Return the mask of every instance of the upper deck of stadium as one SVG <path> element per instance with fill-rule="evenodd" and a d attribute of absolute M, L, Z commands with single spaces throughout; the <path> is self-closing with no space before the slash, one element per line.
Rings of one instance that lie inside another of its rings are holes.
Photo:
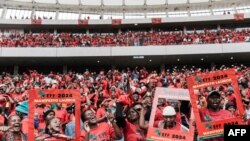
<path fill-rule="evenodd" d="M 1 18 L 6 19 L 26 19 L 37 18 L 59 20 L 93 19 L 134 19 L 157 18 L 189 17 L 203 16 L 220 15 L 228 15 L 238 13 L 250 13 L 250 0 L 69 0 L 4 0 L 0 0 L 0 14 Z"/>

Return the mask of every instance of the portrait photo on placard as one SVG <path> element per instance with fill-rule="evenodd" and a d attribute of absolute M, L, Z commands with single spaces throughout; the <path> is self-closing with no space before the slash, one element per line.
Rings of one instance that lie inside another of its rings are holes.
<path fill-rule="evenodd" d="M 74 140 L 78 140 L 80 133 L 80 103 L 79 98 L 80 100 L 80 95 L 78 91 L 74 90 L 33 90 L 29 91 L 30 96 L 29 102 L 29 120 L 30 122 L 28 130 L 28 141 L 37 140 L 51 141 Z"/>
<path fill-rule="evenodd" d="M 228 70 L 226 71 L 218 71 L 210 73 L 202 74 L 193 76 L 188 78 L 188 82 L 191 101 L 192 106 L 194 110 L 194 114 L 198 133 L 198 137 L 205 139 L 210 138 L 221 137 L 223 136 L 224 126 L 226 124 L 234 124 L 232 125 L 244 124 L 243 119 L 243 114 L 244 112 L 240 94 L 234 70 Z"/>
<path fill-rule="evenodd" d="M 192 124 L 193 120 L 193 116 L 192 111 L 191 104 L 189 100 L 189 95 L 188 90 L 183 89 L 165 88 L 158 88 L 155 95 L 151 114 L 148 132 L 147 137 L 148 140 L 156 140 L 163 141 L 167 139 L 171 141 L 179 141 L 192 140 L 193 138 L 194 132 L 194 128 Z"/>

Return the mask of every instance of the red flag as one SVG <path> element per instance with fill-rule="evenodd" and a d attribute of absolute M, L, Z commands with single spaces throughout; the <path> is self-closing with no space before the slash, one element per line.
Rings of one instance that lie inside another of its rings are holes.
<path fill-rule="evenodd" d="M 84 20 L 79 19 L 78 21 L 78 25 L 88 25 L 88 20 L 86 19 L 82 19 Z"/>
<path fill-rule="evenodd" d="M 40 25 L 42 24 L 42 19 L 31 19 L 31 24 L 35 24 Z"/>
<path fill-rule="evenodd" d="M 151 20 L 152 24 L 161 24 L 162 20 L 161 22 L 161 18 L 152 18 Z"/>
<path fill-rule="evenodd" d="M 122 21 L 121 19 L 112 19 L 112 25 L 121 25 Z"/>
<path fill-rule="evenodd" d="M 234 14 L 234 19 L 237 21 L 244 20 L 244 13 L 236 13 L 238 14 Z"/>

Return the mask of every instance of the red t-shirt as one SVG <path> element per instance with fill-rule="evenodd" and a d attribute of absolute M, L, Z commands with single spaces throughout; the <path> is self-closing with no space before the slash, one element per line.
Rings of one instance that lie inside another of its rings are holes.
<path fill-rule="evenodd" d="M 114 134 L 114 129 L 108 124 L 103 122 L 103 123 L 98 124 L 98 126 L 97 127 L 90 130 L 89 141 L 110 141 L 114 140 L 115 132 Z M 80 141 L 84 141 L 86 134 L 85 130 L 82 130 L 81 133 Z"/>
<path fill-rule="evenodd" d="M 209 121 L 210 118 L 212 122 L 213 121 L 217 121 L 226 119 L 233 118 L 232 112 L 231 114 L 229 111 L 225 110 L 221 110 L 217 112 L 214 112 L 210 110 L 206 109 L 200 109 L 200 112 L 201 120 L 205 122 L 205 121 Z"/>
<path fill-rule="evenodd" d="M 124 133 L 125 141 L 144 141 L 146 140 L 145 135 L 145 134 L 144 130 L 140 129 L 139 125 L 135 125 L 127 121 L 126 122 L 126 127 L 123 129 Z"/>
<path fill-rule="evenodd" d="M 24 134 L 28 134 L 28 130 L 29 122 L 28 118 L 24 118 L 22 121 L 22 131 Z"/>
<path fill-rule="evenodd" d="M 97 119 L 101 118 L 105 115 L 106 111 L 104 108 L 99 108 L 96 113 L 96 117 Z"/>
<path fill-rule="evenodd" d="M 5 120 L 4 116 L 0 115 L 0 125 L 4 125 Z"/>
<path fill-rule="evenodd" d="M 217 121 L 226 119 L 234 117 L 233 116 L 229 111 L 225 110 L 221 110 L 217 112 L 214 112 L 207 109 L 201 109 L 200 112 L 201 120 L 204 121 L 208 121 L 205 119 L 209 118 L 213 121 Z M 216 138 L 203 140 L 206 141 L 224 141 L 224 138 L 222 137 L 218 137 Z"/>

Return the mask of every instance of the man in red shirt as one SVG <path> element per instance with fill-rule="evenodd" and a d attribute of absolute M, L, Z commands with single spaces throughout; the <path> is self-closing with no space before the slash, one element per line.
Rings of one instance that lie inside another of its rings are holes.
<path fill-rule="evenodd" d="M 105 122 L 98 124 L 97 121 L 95 114 L 91 110 L 87 110 L 82 113 L 82 120 L 84 123 L 84 130 L 81 131 L 81 136 L 80 141 L 109 141 L 120 140 L 122 137 L 122 133 L 119 127 L 117 126 L 116 121 L 115 121 L 113 116 L 109 115 L 108 118 L 112 125 L 112 126 Z"/>
<path fill-rule="evenodd" d="M 175 120 L 177 120 L 176 116 L 176 112 L 174 108 L 172 106 L 168 106 L 164 108 L 163 111 L 162 116 L 163 114 L 163 120 L 161 120 L 158 124 L 158 128 L 162 129 L 166 129 L 175 130 L 187 132 L 189 131 L 189 129 L 185 127 L 185 126 L 180 123 Z"/>
<path fill-rule="evenodd" d="M 218 121 L 233 118 L 233 115 L 229 111 L 221 109 L 220 107 L 221 99 L 222 101 L 220 93 L 216 91 L 213 91 L 209 93 L 207 99 L 207 108 L 200 109 L 200 115 L 201 121 L 205 122 Z M 224 138 L 222 137 L 219 137 L 215 138 L 207 139 L 204 141 L 224 141 Z"/>
<path fill-rule="evenodd" d="M 220 107 L 221 97 L 220 93 L 216 91 L 213 91 L 208 94 L 207 103 L 207 108 L 200 109 L 200 117 L 203 122 L 210 121 L 217 121 L 221 120 L 228 119 L 232 118 L 233 116 L 229 111 L 221 109 Z"/>

